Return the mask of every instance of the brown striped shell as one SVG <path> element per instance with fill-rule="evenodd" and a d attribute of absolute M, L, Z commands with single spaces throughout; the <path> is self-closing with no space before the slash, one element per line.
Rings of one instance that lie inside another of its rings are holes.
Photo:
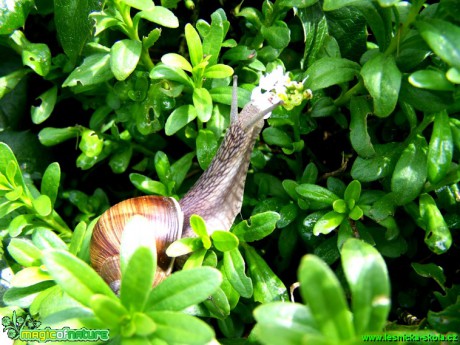
<path fill-rule="evenodd" d="M 154 286 L 163 280 L 171 271 L 175 260 L 167 256 L 165 252 L 169 244 L 180 238 L 182 234 L 184 216 L 177 201 L 173 198 L 154 196 L 142 196 L 123 201 L 115 205 L 102 214 L 94 228 L 90 248 L 90 257 L 92 266 L 111 287 L 115 292 L 119 293 L 121 276 L 119 255 L 122 235 L 127 226 L 134 225 L 130 221 L 135 221 L 137 217 L 144 217 L 137 224 L 147 227 L 145 231 L 155 231 L 157 254 L 157 270 L 155 276 Z"/>

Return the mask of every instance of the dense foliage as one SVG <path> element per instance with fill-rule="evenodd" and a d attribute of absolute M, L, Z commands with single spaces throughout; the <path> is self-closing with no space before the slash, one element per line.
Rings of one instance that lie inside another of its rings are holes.
<path fill-rule="evenodd" d="M 10 338 L 18 337 L 17 325 L 33 327 L 109 329 L 112 341 L 127 344 L 200 344 L 220 342 L 226 344 L 361 344 L 368 335 L 412 335 L 399 343 L 441 342 L 441 334 L 457 340 L 460 327 L 459 235 L 460 223 L 459 159 L 460 151 L 460 3 L 456 0 L 433 1 L 367 0 L 186 1 L 116 0 L 21 0 L 0 2 L 0 228 L 2 263 L 14 272 L 0 308 Z M 121 256 L 122 284 L 118 297 L 89 265 L 89 239 L 98 216 L 114 203 L 137 195 L 150 194 L 181 198 L 210 163 L 229 124 L 232 74 L 238 75 L 238 106 L 246 105 L 260 80 L 280 72 L 291 80 L 289 101 L 270 116 L 252 154 L 241 215 L 229 232 L 219 231 L 210 236 L 201 217 L 190 220 L 198 238 L 178 241 L 168 249 L 168 255 L 191 254 L 183 268 L 152 289 L 153 273 L 157 263 L 155 244 L 128 233 L 123 236 Z"/>

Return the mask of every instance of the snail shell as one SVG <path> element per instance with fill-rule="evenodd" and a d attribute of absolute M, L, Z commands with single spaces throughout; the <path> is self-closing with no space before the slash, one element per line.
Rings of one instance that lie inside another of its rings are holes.
<path fill-rule="evenodd" d="M 182 234 L 184 217 L 179 204 L 174 198 L 154 196 L 142 196 L 123 201 L 108 209 L 100 218 L 94 228 L 90 248 L 90 258 L 93 267 L 117 294 L 119 290 L 121 277 L 120 266 L 120 249 L 122 234 L 127 227 L 139 224 L 146 227 L 145 231 L 150 231 L 155 233 L 157 253 L 157 270 L 155 277 L 154 286 L 162 281 L 171 271 L 175 260 L 167 256 L 165 252 L 169 244 L 180 238 Z M 143 217 L 142 221 L 137 217 Z"/>

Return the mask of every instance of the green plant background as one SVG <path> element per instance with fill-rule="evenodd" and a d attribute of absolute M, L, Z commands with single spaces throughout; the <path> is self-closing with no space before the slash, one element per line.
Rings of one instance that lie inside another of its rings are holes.
<path fill-rule="evenodd" d="M 20 0 L 1 4 L 0 21 L 0 252 L 3 265 L 15 274 L 4 285 L 0 316 L 29 315 L 47 327 L 110 328 L 113 343 L 134 344 L 246 344 L 356 344 L 369 335 L 450 335 L 454 341 L 460 328 L 459 234 L 460 70 L 460 37 L 459 2 L 455 0 L 427 1 L 371 0 L 182 1 L 118 0 L 94 1 L 70 0 Z M 210 236 L 201 217 L 191 219 L 197 238 L 180 240 L 168 249 L 170 256 L 191 253 L 183 269 L 152 289 L 157 249 L 144 240 L 152 235 L 141 231 L 124 235 L 121 254 L 123 275 L 120 296 L 116 296 L 89 265 L 89 242 L 96 219 L 108 206 L 140 194 L 182 197 L 211 162 L 230 122 L 231 76 L 238 75 L 238 106 L 245 106 L 263 76 L 281 68 L 298 85 L 286 106 L 277 108 L 269 118 L 252 153 L 241 214 L 229 232 L 219 231 Z M 428 343 L 414 338 L 399 343 Z"/>

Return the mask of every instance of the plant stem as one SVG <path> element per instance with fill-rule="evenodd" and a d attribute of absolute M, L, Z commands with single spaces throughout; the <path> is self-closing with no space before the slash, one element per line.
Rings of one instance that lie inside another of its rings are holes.
<path fill-rule="evenodd" d="M 407 137 L 403 144 L 405 148 L 411 141 L 412 141 L 414 137 L 420 134 L 433 122 L 435 117 L 434 114 L 425 114 L 423 119 L 421 123 L 417 126 L 415 130 L 413 130 L 411 134 Z"/>
<path fill-rule="evenodd" d="M 27 197 L 21 197 L 21 201 L 31 214 L 33 214 L 39 219 L 57 231 L 65 238 L 69 238 L 72 236 L 72 232 L 65 222 L 63 220 L 59 214 L 54 210 L 47 216 L 42 216 L 38 214 L 34 208 L 31 200 Z"/>
<path fill-rule="evenodd" d="M 350 101 L 351 97 L 360 92 L 364 90 L 364 84 L 362 80 L 360 79 L 358 83 L 350 89 L 344 93 L 339 96 L 334 102 L 335 105 L 339 107 L 344 105 L 348 103 Z"/>
<path fill-rule="evenodd" d="M 128 37 L 132 40 L 142 42 L 139 37 L 138 30 L 138 24 L 140 19 L 137 15 L 132 20 L 130 13 L 130 6 L 126 5 L 122 5 L 117 1 L 115 1 L 116 6 L 123 19 L 126 29 Z M 145 66 L 149 72 L 154 66 L 148 51 L 143 45 L 142 49 L 140 59 Z"/>
<path fill-rule="evenodd" d="M 399 45 L 403 40 L 409 31 L 410 26 L 415 22 L 416 18 L 425 2 L 425 0 L 415 0 L 412 5 L 407 16 L 406 21 L 405 21 L 392 39 L 388 47 L 385 52 L 386 55 L 392 54 L 395 50 L 396 51 Z"/>

